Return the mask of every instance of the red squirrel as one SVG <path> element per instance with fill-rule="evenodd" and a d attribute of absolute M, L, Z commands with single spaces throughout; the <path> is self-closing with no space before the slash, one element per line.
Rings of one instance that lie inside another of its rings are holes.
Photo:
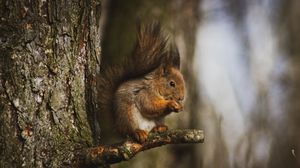
<path fill-rule="evenodd" d="M 128 135 L 134 138 L 141 143 L 145 142 L 150 131 L 155 131 L 162 132 L 168 129 L 164 122 L 164 117 L 173 112 L 179 112 L 183 110 L 183 103 L 185 92 L 185 85 L 182 73 L 180 71 L 180 57 L 176 46 L 168 38 L 165 32 L 162 31 L 160 24 L 155 23 L 149 24 L 142 24 L 137 27 L 137 36 L 134 52 L 120 64 L 110 65 L 104 65 L 100 73 L 99 88 L 100 96 L 99 100 L 100 110 L 113 113 L 113 117 L 116 130 L 122 135 Z"/>

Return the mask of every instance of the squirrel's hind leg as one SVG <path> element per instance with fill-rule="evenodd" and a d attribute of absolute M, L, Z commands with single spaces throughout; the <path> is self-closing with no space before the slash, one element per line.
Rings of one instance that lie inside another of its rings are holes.
<path fill-rule="evenodd" d="M 133 136 L 134 136 L 135 140 L 142 144 L 143 143 L 147 140 L 148 136 L 148 131 L 143 130 L 139 129 L 136 129 Z"/>
<path fill-rule="evenodd" d="M 162 133 L 168 130 L 168 126 L 164 124 L 160 124 L 160 125 L 155 126 L 150 132 Z"/>

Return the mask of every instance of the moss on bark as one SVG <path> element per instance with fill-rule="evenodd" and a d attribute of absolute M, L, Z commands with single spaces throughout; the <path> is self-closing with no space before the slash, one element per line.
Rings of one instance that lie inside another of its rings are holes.
<path fill-rule="evenodd" d="M 72 166 L 75 159 L 74 150 L 91 146 L 93 142 L 91 129 L 88 120 L 87 111 L 95 108 L 93 102 L 87 101 L 86 97 L 95 97 L 92 80 L 94 82 L 97 66 L 97 59 L 100 53 L 90 51 L 100 51 L 99 34 L 99 20 L 96 19 L 99 12 L 100 1 L 93 0 L 89 1 L 20 1 L 6 1 L 2 0 L 0 10 L 0 46 L 1 56 L 0 69 L 0 167 L 55 167 Z"/>

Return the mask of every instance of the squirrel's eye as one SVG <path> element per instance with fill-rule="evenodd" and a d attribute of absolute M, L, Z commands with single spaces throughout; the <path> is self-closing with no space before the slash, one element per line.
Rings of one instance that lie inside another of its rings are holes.
<path fill-rule="evenodd" d="M 175 87 L 175 82 L 174 81 L 170 81 L 169 84 L 171 87 Z"/>

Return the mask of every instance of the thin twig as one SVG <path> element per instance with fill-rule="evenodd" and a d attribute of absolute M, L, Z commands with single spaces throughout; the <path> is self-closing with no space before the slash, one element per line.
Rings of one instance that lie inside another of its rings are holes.
<path fill-rule="evenodd" d="M 145 150 L 157 147 L 168 144 L 174 144 L 197 143 L 204 143 L 204 135 L 202 130 L 190 129 L 180 129 L 178 130 L 169 130 L 165 132 L 161 133 L 150 133 L 145 143 L 141 144 L 131 140 L 126 141 L 121 143 L 110 145 L 104 145 L 92 148 L 87 150 L 85 154 L 85 162 L 89 164 L 96 165 L 101 165 L 117 163 L 119 162 L 128 160 L 135 156 L 138 153 Z"/>

